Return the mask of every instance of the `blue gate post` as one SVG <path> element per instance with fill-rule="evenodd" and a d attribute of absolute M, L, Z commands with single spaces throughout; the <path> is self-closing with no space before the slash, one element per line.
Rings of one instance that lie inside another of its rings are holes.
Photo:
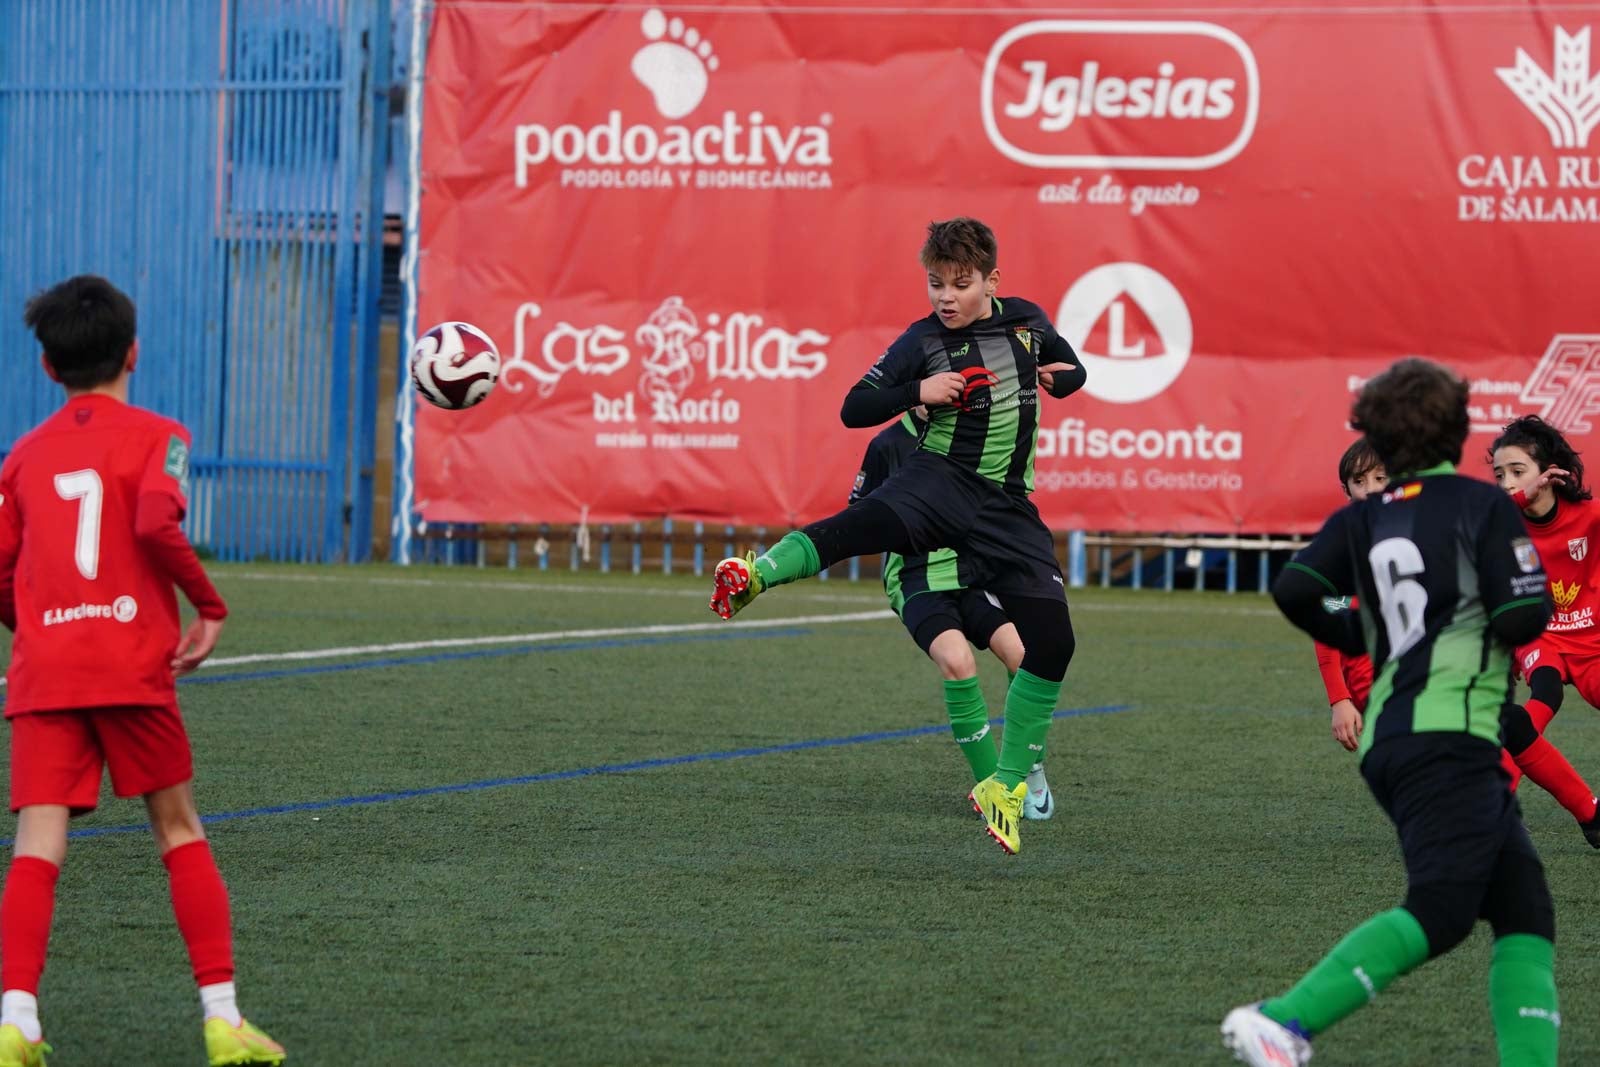
<path fill-rule="evenodd" d="M 327 505 L 324 512 L 323 559 L 335 559 L 343 555 L 344 515 L 351 465 L 349 454 L 352 388 L 351 361 L 351 324 L 344 316 L 355 310 L 352 298 L 356 292 L 357 254 L 357 207 L 361 202 L 359 181 L 362 169 L 358 152 L 340 151 L 338 158 L 339 181 L 336 193 L 336 238 L 334 266 L 331 351 L 332 355 L 330 420 L 328 425 L 330 470 Z M 346 149 L 361 145 L 365 79 L 363 35 L 370 9 L 383 6 L 349 2 L 344 9 L 338 144 Z"/>
<path fill-rule="evenodd" d="M 350 507 L 348 559 L 362 562 L 370 559 L 373 537 L 373 507 L 379 365 L 379 306 L 383 280 L 384 197 L 388 169 L 391 21 L 390 3 L 380 2 L 371 5 L 370 23 L 366 28 L 365 104 L 362 108 L 361 160 L 362 172 L 357 185 L 361 191 L 358 272 L 356 291 L 357 322 L 352 394 L 354 402 L 350 476 L 347 491 Z M 515 543 L 513 539 L 511 565 L 515 566 Z"/>

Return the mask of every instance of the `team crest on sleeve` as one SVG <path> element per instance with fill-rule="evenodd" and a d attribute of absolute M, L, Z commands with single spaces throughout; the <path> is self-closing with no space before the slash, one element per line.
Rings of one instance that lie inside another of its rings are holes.
<path fill-rule="evenodd" d="M 1526 574 L 1538 570 L 1541 566 L 1537 551 L 1531 540 L 1527 538 L 1518 538 L 1513 540 L 1512 546 L 1517 563 L 1521 571 Z"/>
<path fill-rule="evenodd" d="M 855 478 L 852 493 L 860 493 L 866 481 L 867 473 L 864 469 L 858 472 Z"/>
<path fill-rule="evenodd" d="M 1588 546 L 1588 540 L 1586 536 L 1575 538 L 1568 540 L 1568 549 L 1570 557 L 1575 561 L 1581 562 L 1586 558 Z"/>
<path fill-rule="evenodd" d="M 189 450 L 182 438 L 175 434 L 170 437 L 163 466 L 164 472 L 176 479 L 182 491 L 187 494 L 188 488 Z"/>

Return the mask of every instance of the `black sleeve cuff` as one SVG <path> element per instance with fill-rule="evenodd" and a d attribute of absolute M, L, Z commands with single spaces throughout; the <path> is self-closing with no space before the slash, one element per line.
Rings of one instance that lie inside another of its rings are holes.
<path fill-rule="evenodd" d="M 878 390 L 867 383 L 859 383 L 846 394 L 840 415 L 844 425 L 851 428 L 864 428 L 879 425 L 916 406 L 920 399 L 920 381 L 914 381 L 901 386 Z"/>
<path fill-rule="evenodd" d="M 1087 376 L 1086 368 L 1078 363 L 1072 371 L 1062 372 L 1054 372 L 1052 386 L 1048 391 L 1049 395 L 1058 399 L 1067 397 L 1082 388 L 1086 382 Z"/>
<path fill-rule="evenodd" d="M 1551 614 L 1548 600 L 1541 596 L 1511 602 L 1502 606 L 1491 615 L 1490 625 L 1497 638 L 1506 644 L 1515 647 L 1530 643 L 1543 633 Z"/>

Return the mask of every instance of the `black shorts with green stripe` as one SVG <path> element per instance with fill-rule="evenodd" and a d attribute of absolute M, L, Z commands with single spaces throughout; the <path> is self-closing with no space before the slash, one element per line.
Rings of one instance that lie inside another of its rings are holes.
<path fill-rule="evenodd" d="M 983 587 L 1000 596 L 1012 595 L 1065 600 L 1065 586 L 1051 533 L 1030 501 L 940 455 L 918 450 L 888 480 L 869 495 L 887 504 L 906 527 L 914 553 L 952 547 L 984 574 Z"/>
<path fill-rule="evenodd" d="M 945 591 L 927 591 L 910 597 L 906 600 L 901 613 L 902 622 L 920 649 L 930 654 L 931 644 L 942 633 L 956 631 L 979 650 L 987 649 L 995 632 L 1010 621 L 993 597 L 977 588 Z"/>

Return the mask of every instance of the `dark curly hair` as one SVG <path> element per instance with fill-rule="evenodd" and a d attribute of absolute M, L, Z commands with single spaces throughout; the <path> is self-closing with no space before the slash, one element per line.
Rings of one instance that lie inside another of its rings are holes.
<path fill-rule="evenodd" d="M 1447 462 L 1459 463 L 1470 426 L 1467 404 L 1469 391 L 1466 382 L 1448 368 L 1420 357 L 1403 358 L 1367 382 L 1350 412 L 1352 427 L 1364 435 L 1383 462 L 1392 480 Z"/>
<path fill-rule="evenodd" d="M 1584 468 L 1579 455 L 1559 430 L 1536 415 L 1527 415 L 1514 420 L 1507 424 L 1488 449 L 1488 460 L 1492 467 L 1494 452 L 1505 447 L 1518 447 L 1527 452 L 1542 472 L 1553 467 L 1569 471 L 1570 477 L 1565 483 L 1550 486 L 1558 499 L 1573 503 L 1593 498 L 1591 491 L 1584 486 Z"/>

